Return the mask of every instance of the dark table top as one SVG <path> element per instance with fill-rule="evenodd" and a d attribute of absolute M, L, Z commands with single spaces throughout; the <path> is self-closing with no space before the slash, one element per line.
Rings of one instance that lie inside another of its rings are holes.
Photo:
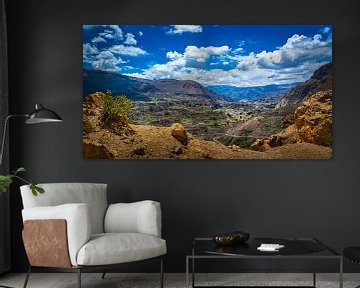
<path fill-rule="evenodd" d="M 312 238 L 300 239 L 259 238 L 251 238 L 247 241 L 243 243 L 239 243 L 231 245 L 218 245 L 213 242 L 211 238 L 194 238 L 192 250 L 193 255 L 217 255 L 232 256 L 230 255 L 239 256 L 241 255 L 246 256 L 270 256 L 274 255 L 281 256 L 290 256 L 311 254 L 322 255 L 338 256 L 339 254 L 324 244 L 317 240 Z M 277 244 L 284 245 L 284 247 L 274 252 L 256 250 L 262 243 L 271 244 Z"/>

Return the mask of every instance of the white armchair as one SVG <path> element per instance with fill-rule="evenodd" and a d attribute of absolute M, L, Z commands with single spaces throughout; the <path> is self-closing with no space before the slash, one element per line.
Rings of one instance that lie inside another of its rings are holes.
<path fill-rule="evenodd" d="M 163 288 L 163 279 L 162 256 L 167 254 L 166 241 L 161 238 L 161 211 L 159 203 L 147 200 L 133 203 L 107 204 L 107 184 L 81 183 L 54 183 L 38 185 L 45 189 L 45 194 L 33 196 L 28 185 L 22 186 L 21 191 L 24 208 L 22 212 L 24 224 L 23 239 L 30 265 L 24 285 L 26 287 L 31 272 L 34 268 L 45 267 L 63 271 L 78 272 L 78 287 L 81 288 L 81 271 L 107 270 L 119 264 L 159 257 L 161 264 L 160 281 Z"/>

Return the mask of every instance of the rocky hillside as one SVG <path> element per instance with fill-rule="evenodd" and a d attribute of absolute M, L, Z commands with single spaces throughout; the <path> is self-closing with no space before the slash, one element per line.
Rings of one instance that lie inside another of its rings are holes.
<path fill-rule="evenodd" d="M 332 90 L 332 63 L 328 63 L 315 71 L 310 79 L 299 85 L 293 88 L 281 98 L 281 99 L 274 109 L 265 112 L 243 123 L 241 122 L 236 123 L 233 127 L 228 130 L 227 134 L 232 135 L 232 137 L 228 136 L 220 140 L 224 143 L 234 143 L 240 145 L 243 143 L 247 146 L 257 138 L 264 138 L 282 131 L 282 129 L 294 123 L 294 112 L 306 97 L 320 91 Z M 243 141 L 244 138 L 247 141 Z"/>
<path fill-rule="evenodd" d="M 268 137 L 256 140 L 252 145 L 252 149 L 258 151 L 266 151 L 272 148 L 292 143 L 298 143 L 303 142 L 330 147 L 332 146 L 332 90 L 320 91 L 307 97 L 299 106 L 295 111 L 294 116 L 287 127 L 280 132 L 272 135 Z"/>
<path fill-rule="evenodd" d="M 187 131 L 181 124 L 175 123 L 168 127 L 158 127 L 147 125 L 130 125 L 122 129 L 118 129 L 116 133 L 102 126 L 99 120 L 102 109 L 102 101 L 103 93 L 94 93 L 84 98 L 83 105 L 83 155 L 85 159 L 194 159 L 321 159 L 331 158 L 331 148 L 308 143 L 293 143 L 270 149 L 264 152 L 254 151 L 247 149 L 242 149 L 235 145 L 226 146 L 216 141 L 206 141 L 196 137 Z"/>
<path fill-rule="evenodd" d="M 319 68 L 313 73 L 312 77 L 303 83 L 293 88 L 287 93 L 283 96 L 276 107 L 276 108 L 280 108 L 289 105 L 296 105 L 300 104 L 303 99 L 308 95 L 313 94 L 319 91 L 332 90 L 332 62 L 324 65 Z"/>

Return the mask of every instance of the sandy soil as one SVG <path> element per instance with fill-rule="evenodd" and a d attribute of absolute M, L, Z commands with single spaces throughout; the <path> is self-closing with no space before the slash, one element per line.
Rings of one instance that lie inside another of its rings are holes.
<path fill-rule="evenodd" d="M 332 148 L 306 143 L 288 144 L 271 149 L 265 152 L 254 151 L 240 148 L 236 146 L 228 147 L 218 142 L 212 141 L 207 141 L 197 138 L 188 133 L 189 141 L 186 146 L 182 144 L 172 136 L 169 127 L 159 127 L 143 125 L 130 125 L 130 128 L 134 131 L 133 135 L 118 135 L 103 129 L 84 134 L 83 138 L 84 146 L 84 158 L 104 158 L 127 159 L 328 159 L 332 157 Z"/>

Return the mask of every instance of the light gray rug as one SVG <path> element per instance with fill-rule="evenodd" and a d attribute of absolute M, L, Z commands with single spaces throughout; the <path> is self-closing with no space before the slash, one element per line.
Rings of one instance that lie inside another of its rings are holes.
<path fill-rule="evenodd" d="M 306 281 L 270 281 L 266 283 L 254 282 L 255 281 L 247 282 L 249 281 L 244 282 L 220 281 L 214 281 L 210 282 L 201 282 L 200 284 L 203 286 L 225 286 L 223 285 L 231 286 L 261 286 L 265 287 L 278 286 L 308 286 L 312 285 L 312 282 Z M 159 287 L 159 281 L 147 281 L 125 280 L 118 283 L 117 288 L 154 288 Z M 317 281 L 317 288 L 339 288 L 339 283 L 335 281 Z M 186 288 L 185 282 L 181 281 L 176 281 L 164 281 L 164 288 Z M 359 285 L 359 283 L 351 282 L 344 282 L 344 288 L 354 288 Z"/>

